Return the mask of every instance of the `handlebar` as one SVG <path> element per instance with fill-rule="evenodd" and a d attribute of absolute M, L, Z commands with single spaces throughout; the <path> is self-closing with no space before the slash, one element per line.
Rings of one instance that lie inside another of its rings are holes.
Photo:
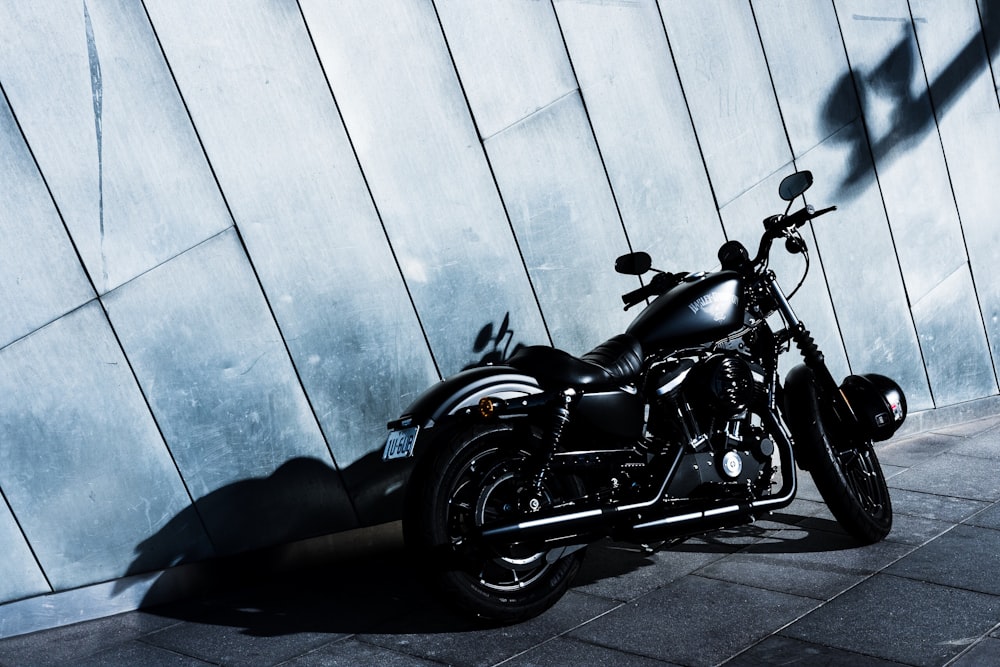
<path fill-rule="evenodd" d="M 675 273 L 657 272 L 648 284 L 637 289 L 622 295 L 622 300 L 625 305 L 626 310 L 644 301 L 648 298 L 657 296 L 665 292 L 681 281 L 685 274 Z"/>
<path fill-rule="evenodd" d="M 777 215 L 767 218 L 764 222 L 765 230 L 774 233 L 781 233 L 787 229 L 802 227 L 808 221 L 830 212 L 836 210 L 837 206 L 833 206 L 816 211 L 812 206 L 807 205 L 798 211 L 789 215 Z"/>
<path fill-rule="evenodd" d="M 784 236 L 799 243 L 787 246 L 790 252 L 801 252 L 805 250 L 805 245 L 799 236 L 790 233 L 803 226 L 809 221 L 836 210 L 836 205 L 817 210 L 808 205 L 793 213 L 773 215 L 763 221 L 765 229 L 757 254 L 752 260 L 747 261 L 747 252 L 740 243 L 731 241 L 727 245 L 735 243 L 743 257 L 720 257 L 725 268 L 727 263 L 735 262 L 734 268 L 742 272 L 751 270 L 764 264 L 769 254 L 773 241 Z M 677 273 L 657 272 L 647 285 L 622 295 L 625 311 L 649 298 L 659 296 L 681 282 L 687 274 Z"/>
<path fill-rule="evenodd" d="M 756 265 L 764 261 L 768 256 L 772 242 L 776 239 L 786 235 L 791 230 L 800 228 L 809 221 L 836 210 L 836 205 L 817 210 L 808 205 L 790 215 L 774 215 L 764 220 L 765 232 L 761 239 L 757 255 L 752 259 L 752 264 Z"/>

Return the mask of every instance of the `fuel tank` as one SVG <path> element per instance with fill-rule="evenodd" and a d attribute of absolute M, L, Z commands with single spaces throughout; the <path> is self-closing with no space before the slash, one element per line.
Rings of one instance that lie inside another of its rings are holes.
<path fill-rule="evenodd" d="M 667 292 L 658 297 L 640 313 L 626 331 L 637 338 L 645 351 L 664 349 L 675 349 L 715 340 L 735 331 L 744 324 L 744 309 L 742 279 L 735 271 L 721 271 L 707 274 L 693 274 Z"/>

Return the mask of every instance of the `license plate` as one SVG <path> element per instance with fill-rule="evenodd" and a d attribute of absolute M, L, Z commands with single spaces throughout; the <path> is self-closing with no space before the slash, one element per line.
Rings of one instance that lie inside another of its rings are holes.
<path fill-rule="evenodd" d="M 390 432 L 383 451 L 383 461 L 404 458 L 412 456 L 419 429 L 419 426 L 412 427 L 396 430 Z"/>

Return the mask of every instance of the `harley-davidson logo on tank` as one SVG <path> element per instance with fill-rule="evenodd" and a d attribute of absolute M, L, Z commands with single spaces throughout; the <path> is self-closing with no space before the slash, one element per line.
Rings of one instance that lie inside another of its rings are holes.
<path fill-rule="evenodd" d="M 730 291 L 724 290 L 717 290 L 706 294 L 687 305 L 692 313 L 696 314 L 703 310 L 712 317 L 716 321 L 722 321 L 726 319 L 732 311 L 732 307 L 739 305 L 738 297 Z"/>

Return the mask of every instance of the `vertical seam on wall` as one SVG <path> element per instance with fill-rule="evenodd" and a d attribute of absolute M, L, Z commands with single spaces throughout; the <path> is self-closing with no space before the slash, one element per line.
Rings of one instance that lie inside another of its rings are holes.
<path fill-rule="evenodd" d="M 230 205 L 186 101 L 144 0 L 142 0 L 143 10 L 158 47 L 189 121 L 217 189 L 232 223 L 232 227 L 248 264 L 251 270 L 272 321 L 278 331 L 287 358 L 311 413 L 315 424 L 330 456 L 331 462 L 354 514 L 355 523 L 359 522 L 359 516 L 352 497 L 346 490 L 346 486 L 329 441 L 320 423 L 316 409 L 302 381 L 301 375 L 296 364 L 255 265 L 251 257 Z M 186 489 L 187 484 L 175 459 L 174 460 Z M 205 532 L 211 542 L 211 534 L 206 525 Z M 167 449 L 173 459 L 173 454 L 167 442 Z M 197 510 L 198 504 L 194 501 L 192 505 Z"/>
<path fill-rule="evenodd" d="M 987 66 L 990 72 L 994 93 L 998 101 L 998 107 L 1000 107 L 1000 91 L 997 87 L 996 73 L 993 68 L 992 57 L 989 47 L 989 41 L 986 36 L 985 25 L 980 7 L 980 0 L 976 0 L 977 13 L 980 23 L 980 33 L 982 36 L 987 58 Z M 996 16 L 997 10 L 993 10 L 994 21 L 999 20 Z"/>
<path fill-rule="evenodd" d="M 760 30 L 759 23 L 753 5 L 753 0 L 749 0 L 748 5 L 750 10 L 761 51 L 765 64 L 765 69 L 767 70 L 769 81 L 784 134 L 791 158 L 791 162 L 794 168 L 796 162 L 796 158 L 782 110 L 775 84 L 769 61 Z"/>
<path fill-rule="evenodd" d="M 473 124 L 491 178 L 518 253 L 546 335 L 550 345 L 554 344 L 548 323 L 536 288 L 508 209 L 487 149 L 472 108 L 451 47 L 438 10 L 435 0 L 431 3 L 437 22 L 439 30 L 468 111 L 469 117 Z"/>
<path fill-rule="evenodd" d="M 820 272 L 833 315 L 837 338 L 840 342 L 840 346 L 848 366 L 848 371 L 851 372 L 851 366 L 837 308 L 835 304 L 828 276 L 823 259 L 823 255 L 812 221 L 809 226 L 813 242 L 813 246 L 819 265 Z M 758 37 L 775 100 L 791 156 L 793 168 L 798 171 L 797 159 L 782 109 L 781 101 L 776 88 L 769 60 L 760 30 L 759 23 L 753 5 L 753 0 L 750 0 L 750 7 Z M 804 198 L 808 203 L 808 197 Z"/>
<path fill-rule="evenodd" d="M 308 22 L 300 2 L 296 0 L 297 7 L 318 64 L 325 80 L 330 97 L 351 150 L 370 202 L 377 218 L 388 248 L 409 301 L 415 318 L 438 377 L 442 378 L 442 373 L 425 327 L 412 293 L 385 225 L 383 217 L 376 201 L 363 165 L 340 109 L 335 93 L 319 52 Z"/>
<path fill-rule="evenodd" d="M 712 182 L 704 152 L 694 121 L 687 94 L 666 25 L 666 21 L 659 5 L 660 0 L 656 0 L 656 7 L 663 33 L 684 105 L 693 137 L 702 163 L 702 167 L 717 214 L 717 220 L 726 241 L 730 239 L 721 215 L 719 200 Z"/>
<path fill-rule="evenodd" d="M 934 123 L 948 180 L 948 184 L 959 225 L 959 229 L 973 290 L 980 321 L 987 345 L 987 351 L 990 357 L 994 380 L 994 387 L 998 389 L 998 382 L 996 366 L 983 313 L 974 271 L 970 257 L 960 209 L 955 191 L 947 154 L 941 133 L 938 112 L 923 56 L 922 51 L 910 0 L 907 0 L 908 10 L 913 28 L 914 39 L 918 54 L 933 118 Z M 987 63 L 989 63 L 989 51 L 985 49 Z M 980 34 L 983 34 L 982 22 L 980 17 Z"/>
<path fill-rule="evenodd" d="M 924 353 L 912 308 L 912 304 L 903 274 L 896 242 L 879 177 L 876 161 L 864 113 L 862 98 L 851 61 L 836 5 L 836 0 L 830 0 L 837 23 L 845 56 L 859 107 L 860 119 L 864 133 L 865 144 L 867 145 L 873 174 L 881 203 L 894 253 L 902 287 L 907 304 L 907 309 L 912 327 L 917 340 L 918 351 L 920 355 L 921 365 L 931 400 L 932 406 L 936 407 L 936 402 L 930 380 Z"/>
<path fill-rule="evenodd" d="M 565 33 L 553 0 L 550 0 L 550 5 L 562 42 L 565 55 L 576 83 L 576 91 L 579 96 L 584 113 L 586 117 L 591 136 L 605 175 L 605 179 L 615 207 L 617 216 L 624 235 L 629 252 L 633 252 L 633 247 L 615 190 L 594 126 L 588 105 L 566 40 Z M 640 275 L 640 282 L 643 282 Z"/>
<path fill-rule="evenodd" d="M 1 82 L 0 91 L 9 110 L 16 126 L 55 211 L 91 288 L 94 297 L 50 322 L 45 326 L 74 312 L 95 301 L 100 303 L 104 317 L 128 366 L 133 378 L 162 441 L 166 443 L 162 432 L 144 392 L 139 384 L 133 368 L 101 301 L 93 278 L 88 270 L 75 240 L 70 232 L 65 219 L 18 118 Z M 14 508 L 8 501 L 5 493 L 0 488 L 0 495 L 6 504 L 42 575 L 51 591 L 55 589 L 20 521 Z M 190 499 L 190 492 L 178 469 L 178 475 Z M 44 327 L 40 327 L 32 332 L 21 337 L 19 341 Z M 172 462 L 174 457 L 170 454 Z"/>

